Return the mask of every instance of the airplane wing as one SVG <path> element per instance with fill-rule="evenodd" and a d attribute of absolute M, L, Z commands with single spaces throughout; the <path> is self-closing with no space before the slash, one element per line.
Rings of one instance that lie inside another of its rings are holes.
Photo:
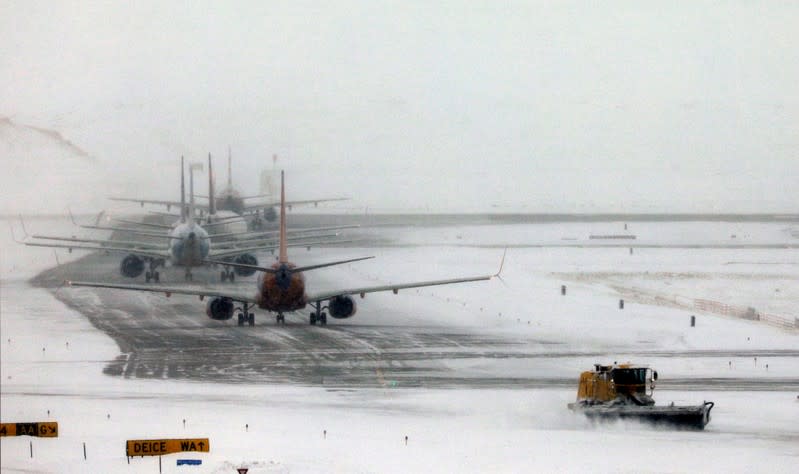
<path fill-rule="evenodd" d="M 150 204 L 161 205 L 165 206 L 169 208 L 173 206 L 180 209 L 181 205 L 181 201 L 160 200 L 140 199 L 120 197 L 109 197 L 108 199 L 113 201 L 126 202 L 138 203 L 143 206 L 145 204 Z M 206 204 L 195 204 L 195 208 L 207 210 L 209 206 Z"/>
<path fill-rule="evenodd" d="M 212 238 L 219 237 L 242 237 L 248 240 L 252 240 L 269 236 L 276 236 L 280 232 L 276 230 L 272 230 L 270 231 L 265 231 L 255 232 L 251 231 L 224 233 L 212 233 L 208 236 Z M 326 231 L 344 229 L 357 228 L 361 225 L 341 225 L 337 226 L 332 226 L 308 228 L 287 229 L 287 234 L 298 238 L 304 237 L 304 235 L 297 235 L 321 231 Z"/>
<path fill-rule="evenodd" d="M 248 199 L 263 198 L 273 196 L 270 194 L 256 194 L 258 195 L 253 195 L 241 196 L 241 199 L 245 200 Z"/>
<path fill-rule="evenodd" d="M 70 250 L 85 250 L 104 251 L 118 253 L 134 254 L 139 256 L 151 258 L 168 259 L 171 257 L 169 253 L 165 251 L 161 252 L 156 250 L 119 247 L 110 247 L 98 245 L 94 246 L 80 245 L 74 245 L 50 243 L 46 243 L 24 242 L 24 245 L 36 247 L 55 248 L 65 248 Z"/>
<path fill-rule="evenodd" d="M 137 241 L 111 240 L 107 239 L 94 239 L 71 237 L 63 237 L 34 234 L 34 235 L 29 236 L 36 239 L 47 240 L 82 243 L 104 244 L 113 246 L 114 245 L 128 245 L 132 247 L 136 247 L 150 249 L 159 249 L 164 246 L 161 244 L 156 244 Z"/>
<path fill-rule="evenodd" d="M 260 237 L 262 238 L 257 238 L 242 240 L 231 240 L 220 242 L 216 242 L 214 245 L 216 249 L 233 249 L 243 245 L 253 245 L 258 244 L 277 247 L 278 243 L 275 239 L 267 237 Z M 303 246 L 307 239 L 324 239 L 338 237 L 339 233 L 331 233 L 329 234 L 318 234 L 303 236 L 291 237 L 287 239 L 289 243 L 295 243 L 295 246 Z M 316 240 L 307 244 L 316 245 L 327 241 Z"/>
<path fill-rule="evenodd" d="M 312 204 L 316 205 L 322 202 L 329 202 L 350 200 L 347 198 L 328 198 L 326 199 L 302 200 L 290 201 L 286 201 L 285 205 L 289 208 L 299 205 Z M 263 201 L 265 202 L 251 203 L 244 204 L 243 210 L 248 211 L 269 207 L 280 206 L 280 201 Z"/>
<path fill-rule="evenodd" d="M 136 221 L 118 218 L 112 218 L 112 220 L 125 224 L 127 224 L 146 227 L 150 227 L 160 229 L 170 230 L 175 227 L 171 225 L 152 223 Z"/>
<path fill-rule="evenodd" d="M 295 267 L 290 270 L 293 272 L 299 272 L 348 263 L 369 259 L 375 258 L 373 255 L 368 257 L 361 257 L 357 258 L 317 264 L 301 267 Z M 226 265 L 236 268 L 240 268 L 254 270 L 269 273 L 276 273 L 277 270 L 273 268 L 247 264 L 233 262 L 213 260 L 206 260 L 206 263 Z"/>
<path fill-rule="evenodd" d="M 248 247 L 215 249 L 209 252 L 208 262 L 222 264 L 237 266 L 247 267 L 247 265 L 241 264 L 235 264 L 228 262 L 217 261 L 216 259 L 221 259 L 238 256 L 245 253 L 259 251 L 272 251 L 278 247 L 278 243 L 269 243 L 263 245 Z M 310 247 L 324 244 L 347 243 L 352 242 L 352 240 L 323 240 L 312 242 L 291 242 L 286 245 L 289 247 Z M 255 267 L 256 270 L 261 267 Z"/>
<path fill-rule="evenodd" d="M 166 233 L 161 233 L 140 231 L 133 228 L 123 227 L 104 226 L 84 225 L 78 225 L 82 228 L 92 229 L 97 230 L 116 231 L 127 232 L 135 235 L 162 238 L 169 239 L 173 238 Z"/>
<path fill-rule="evenodd" d="M 483 276 L 440 280 L 435 280 L 400 284 L 376 286 L 357 288 L 327 291 L 307 295 L 307 301 L 312 302 L 316 302 L 329 299 L 337 296 L 352 295 L 361 295 L 362 297 L 367 293 L 387 291 L 393 291 L 396 295 L 400 289 L 404 289 L 445 285 L 460 283 L 489 280 L 495 275 L 487 275 Z"/>
<path fill-rule="evenodd" d="M 208 297 L 226 297 L 238 302 L 252 304 L 256 303 L 254 297 L 245 295 L 233 294 L 226 290 L 217 290 L 209 288 L 171 287 L 156 285 L 132 285 L 94 282 L 66 281 L 67 286 L 78 287 L 83 287 L 106 288 L 133 291 L 141 291 L 157 293 L 163 293 L 168 297 L 174 294 L 197 296 L 201 299 Z"/>

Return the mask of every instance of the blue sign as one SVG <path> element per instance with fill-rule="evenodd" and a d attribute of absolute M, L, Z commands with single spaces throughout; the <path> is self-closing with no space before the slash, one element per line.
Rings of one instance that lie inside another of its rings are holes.
<path fill-rule="evenodd" d="M 185 465 L 200 465 L 202 464 L 202 460 L 198 459 L 179 459 L 177 460 L 177 464 L 178 466 Z"/>

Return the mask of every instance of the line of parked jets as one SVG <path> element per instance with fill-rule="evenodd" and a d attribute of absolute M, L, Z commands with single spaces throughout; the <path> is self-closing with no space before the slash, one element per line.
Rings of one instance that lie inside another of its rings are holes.
<path fill-rule="evenodd" d="M 294 312 L 311 306 L 309 321 L 311 325 L 326 325 L 328 313 L 334 319 L 352 318 L 356 311 L 355 294 L 363 298 L 368 293 L 390 291 L 396 294 L 403 289 L 482 281 L 500 275 L 504 256 L 497 274 L 354 288 L 347 288 L 313 293 L 306 291 L 304 272 L 374 258 L 369 256 L 310 265 L 298 266 L 288 260 L 288 246 L 308 247 L 331 241 L 311 239 L 326 239 L 337 235 L 334 231 L 358 226 L 334 226 L 288 230 L 286 224 L 286 207 L 292 205 L 337 200 L 342 198 L 286 202 L 284 176 L 281 170 L 280 199 L 277 203 L 260 203 L 251 207 L 243 206 L 238 210 L 242 213 L 279 204 L 279 228 L 275 231 L 229 231 L 237 224 L 246 226 L 243 215 L 232 210 L 224 215 L 217 210 L 211 155 L 208 159 L 209 192 L 207 205 L 196 205 L 194 190 L 194 166 L 190 166 L 189 181 L 189 201 L 186 200 L 184 162 L 181 157 L 181 201 L 148 200 L 125 198 L 112 198 L 121 201 L 166 205 L 168 212 L 172 206 L 180 206 L 180 214 L 161 213 L 178 219 L 174 225 L 116 220 L 135 227 L 123 227 L 77 224 L 84 228 L 123 231 L 134 237 L 146 237 L 151 241 L 95 239 L 34 234 L 29 236 L 25 228 L 25 246 L 93 250 L 125 254 L 120 264 L 120 273 L 133 279 L 144 273 L 147 285 L 76 281 L 66 281 L 68 286 L 162 293 L 169 297 L 173 294 L 197 296 L 201 301 L 207 298 L 206 313 L 211 319 L 225 321 L 237 316 L 238 325 L 254 325 L 254 314 L 250 311 L 256 307 L 275 314 L 277 323 L 285 323 L 285 313 Z M 235 280 L 235 275 L 248 276 L 259 272 L 254 295 L 243 295 L 224 289 L 187 286 L 161 286 L 159 269 L 167 263 L 185 268 L 185 281 L 192 281 L 192 268 L 213 265 L 222 267 L 220 278 L 222 282 Z M 272 266 L 261 266 L 253 252 L 277 249 L 279 254 Z M 221 201 L 231 203 L 230 196 L 243 200 L 233 189 L 230 180 Z M 219 227 L 223 232 L 209 231 Z"/>

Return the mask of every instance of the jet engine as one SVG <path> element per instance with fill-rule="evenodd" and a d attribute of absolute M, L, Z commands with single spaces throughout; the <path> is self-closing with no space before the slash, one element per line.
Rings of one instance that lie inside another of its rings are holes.
<path fill-rule="evenodd" d="M 144 260 L 136 255 L 130 254 L 125 257 L 122 261 L 120 266 L 120 270 L 121 274 L 127 277 L 131 278 L 135 278 L 142 274 L 144 270 L 145 264 Z"/>
<path fill-rule="evenodd" d="M 258 262 L 257 258 L 253 254 L 246 253 L 236 257 L 234 261 L 235 263 L 258 266 Z M 250 276 L 254 274 L 257 270 L 247 268 L 235 267 L 234 272 L 239 276 Z"/>
<path fill-rule="evenodd" d="M 209 299 L 206 305 L 206 313 L 209 318 L 216 320 L 227 320 L 232 318 L 235 308 L 233 300 L 225 297 L 215 297 Z"/>
<path fill-rule="evenodd" d="M 329 300 L 328 305 L 328 310 L 331 317 L 338 319 L 345 319 L 353 316 L 356 312 L 356 304 L 353 298 L 344 294 L 343 296 L 337 296 Z"/>
<path fill-rule="evenodd" d="M 279 216 L 277 212 L 274 207 L 268 207 L 263 210 L 263 217 L 266 221 L 271 222 L 272 222 L 276 221 Z"/>

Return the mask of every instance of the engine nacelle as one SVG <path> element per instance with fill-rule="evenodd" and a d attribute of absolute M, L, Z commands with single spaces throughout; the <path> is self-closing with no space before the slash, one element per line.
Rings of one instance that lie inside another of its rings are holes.
<path fill-rule="evenodd" d="M 120 265 L 120 270 L 121 274 L 127 277 L 131 278 L 135 278 L 141 275 L 144 271 L 145 263 L 143 259 L 135 255 L 131 254 L 125 257 L 122 261 Z"/>
<path fill-rule="evenodd" d="M 274 207 L 268 207 L 263 210 L 263 217 L 266 221 L 271 222 L 273 222 L 277 220 L 279 216 L 277 212 Z"/>
<path fill-rule="evenodd" d="M 232 299 L 224 297 L 215 297 L 208 300 L 206 306 L 206 313 L 209 318 L 216 320 L 227 320 L 232 318 L 235 309 L 235 305 Z"/>
<path fill-rule="evenodd" d="M 258 262 L 257 258 L 253 254 L 246 253 L 236 257 L 234 261 L 235 263 L 258 266 Z M 233 268 L 237 276 L 249 276 L 253 275 L 256 271 L 255 269 L 251 269 L 238 267 Z"/>
<path fill-rule="evenodd" d="M 329 300 L 328 305 L 328 311 L 331 317 L 338 319 L 344 319 L 352 317 L 356 312 L 356 302 L 349 296 L 346 295 L 342 296 L 337 296 Z"/>

